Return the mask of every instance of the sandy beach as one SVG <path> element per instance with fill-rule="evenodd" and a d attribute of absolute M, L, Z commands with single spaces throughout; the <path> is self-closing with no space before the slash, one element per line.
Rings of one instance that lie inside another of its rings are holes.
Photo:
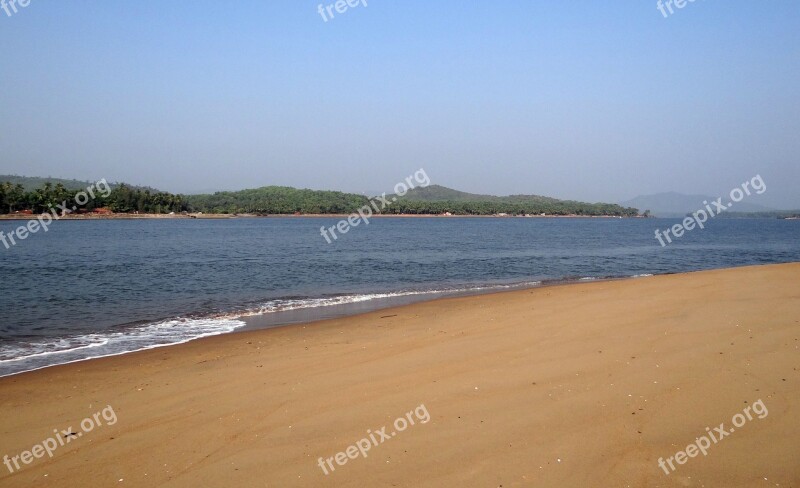
<path fill-rule="evenodd" d="M 321 322 L 219 336 L 175 346 L 60 366 L 0 379 L 0 454 L 10 461 L 0 467 L 0 486 L 326 487 L 611 487 L 799 487 L 800 475 L 800 264 L 784 264 L 537 288 L 487 295 L 443 299 Z M 722 424 L 731 431 L 735 416 L 747 411 L 746 421 L 699 454 L 687 446 Z M 347 449 L 383 429 L 388 438 L 369 443 L 369 451 Z M 56 434 L 62 439 L 50 456 L 35 447 Z M 94 428 L 81 432 L 81 421 L 94 416 Z M 668 472 L 658 462 L 672 457 L 675 469 Z M 408 420 L 401 432 L 396 418 Z"/>

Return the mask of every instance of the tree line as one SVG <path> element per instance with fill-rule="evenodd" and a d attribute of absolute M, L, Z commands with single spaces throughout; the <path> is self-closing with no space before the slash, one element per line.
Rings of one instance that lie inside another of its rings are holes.
<path fill-rule="evenodd" d="M 187 197 L 189 204 L 193 211 L 198 212 L 225 214 L 270 214 L 274 215 L 287 214 L 334 214 L 351 213 L 363 206 L 369 204 L 366 196 L 333 191 L 322 191 L 274 186 L 232 192 L 218 192 L 213 194 L 191 195 Z"/>
<path fill-rule="evenodd" d="M 0 213 L 11 213 L 28 210 L 38 214 L 65 202 L 84 211 L 104 208 L 116 213 L 178 213 L 182 212 L 222 214 L 290 215 L 295 214 L 348 214 L 370 204 L 370 199 L 363 195 L 331 191 L 321 191 L 274 186 L 240 191 L 187 196 L 121 184 L 112 186 L 107 195 L 99 194 L 82 205 L 75 198 L 82 190 L 67 188 L 63 185 L 47 183 L 36 189 L 27 192 L 21 184 L 0 183 Z M 577 202 L 545 198 L 535 200 L 439 201 L 425 201 L 401 198 L 380 210 L 385 214 L 439 214 L 450 213 L 454 215 L 538 215 L 625 216 L 630 217 L 638 215 L 638 210 L 613 204 Z"/>
<path fill-rule="evenodd" d="M 472 215 L 476 216 L 504 214 L 516 216 L 545 214 L 550 215 L 610 216 L 622 216 L 633 217 L 638 215 L 638 210 L 634 208 L 628 208 L 613 204 L 600 203 L 596 204 L 566 201 L 517 203 L 488 201 L 424 201 L 400 200 L 383 210 L 383 213 L 392 214 L 441 214 L 449 212 L 454 215 Z"/>
<path fill-rule="evenodd" d="M 332 191 L 301 190 L 289 187 L 278 187 L 274 186 L 235 192 L 219 192 L 212 195 L 191 195 L 186 197 L 192 210 L 208 213 L 233 214 L 237 213 L 258 214 L 344 214 L 355 212 L 360 208 L 369 205 L 370 200 L 366 196 Z M 595 204 L 546 198 L 534 201 L 505 201 L 501 199 L 482 201 L 426 201 L 401 198 L 380 210 L 384 214 L 438 215 L 449 212 L 454 215 L 494 215 L 502 213 L 510 215 L 545 214 L 549 215 L 618 216 L 638 216 L 638 209 L 603 203 Z"/>
<path fill-rule="evenodd" d="M 0 215 L 24 211 L 30 211 L 36 214 L 47 212 L 66 202 L 71 210 L 74 205 L 77 211 L 92 211 L 99 208 L 104 208 L 116 213 L 164 213 L 188 211 L 189 207 L 184 196 L 141 188 L 134 188 L 124 184 L 112 185 L 109 192 L 94 192 L 94 198 L 75 198 L 86 190 L 66 188 L 61 182 L 55 185 L 46 182 L 42 187 L 27 192 L 22 184 L 0 183 Z"/>

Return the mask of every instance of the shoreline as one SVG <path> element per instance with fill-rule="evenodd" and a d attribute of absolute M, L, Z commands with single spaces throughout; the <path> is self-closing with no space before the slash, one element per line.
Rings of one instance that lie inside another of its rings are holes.
<path fill-rule="evenodd" d="M 165 214 L 121 214 L 71 214 L 59 217 L 58 221 L 65 220 L 141 220 L 154 219 L 179 220 L 202 219 L 208 220 L 229 219 L 291 218 L 346 218 L 354 214 L 303 214 L 299 215 L 281 214 L 260 215 L 248 214 L 177 214 L 173 215 Z M 554 218 L 617 219 L 641 219 L 654 217 L 634 216 L 624 216 L 602 215 L 597 216 L 581 215 L 528 215 L 524 216 L 504 215 L 452 215 L 430 214 L 375 214 L 369 218 L 377 218 L 521 218 L 533 218 L 550 219 Z M 0 221 L 25 221 L 37 219 L 37 214 L 0 214 Z"/>
<path fill-rule="evenodd" d="M 226 313 L 202 318 L 212 320 L 225 320 L 242 321 L 244 325 L 232 331 L 216 333 L 206 336 L 192 337 L 166 344 L 155 344 L 136 349 L 77 359 L 41 366 L 26 370 L 0 375 L 0 379 L 61 366 L 136 353 L 153 349 L 176 346 L 195 341 L 234 334 L 311 324 L 328 320 L 353 318 L 375 312 L 390 310 L 400 307 L 446 299 L 489 295 L 550 287 L 577 285 L 601 282 L 641 279 L 658 275 L 645 274 L 641 275 L 594 278 L 589 277 L 535 281 L 502 285 L 491 285 L 449 290 L 437 290 L 402 293 L 393 296 L 376 298 L 360 301 L 347 302 L 331 305 L 322 305 L 275 311 L 244 313 Z M 166 317 L 152 322 L 157 323 L 177 319 L 174 317 Z M 319 297 L 309 297 L 306 299 L 319 299 Z M 350 295 L 336 295 L 340 297 Z M 662 276 L 675 273 L 666 273 Z"/>
<path fill-rule="evenodd" d="M 349 312 L 344 311 L 351 305 L 358 306 L 369 302 L 356 302 L 337 305 L 312 307 L 273 312 L 256 312 L 249 314 L 225 313 L 211 318 L 240 320 L 246 323 L 244 327 L 228 332 L 224 332 L 203 337 L 190 338 L 179 342 L 149 346 L 139 349 L 44 366 L 33 369 L 0 376 L 0 383 L 5 379 L 62 367 L 143 353 L 156 349 L 179 347 L 196 342 L 209 341 L 234 335 L 260 333 L 276 330 L 322 325 L 327 322 L 342 321 L 349 319 L 359 319 L 379 313 L 390 312 L 404 308 L 450 300 L 486 297 L 490 297 L 534 290 L 565 287 L 577 287 L 610 282 L 625 282 L 657 277 L 689 275 L 700 273 L 741 269 L 762 266 L 780 266 L 793 263 L 784 263 L 691 271 L 687 272 L 596 278 L 557 279 L 510 286 L 477 291 L 467 290 L 456 290 L 444 292 L 424 292 L 414 296 L 400 296 L 392 298 L 408 299 L 411 301 L 383 305 L 378 302 L 364 310 Z M 315 318 L 285 321 L 274 324 L 264 318 L 275 315 L 302 313 L 310 311 Z M 330 313 L 312 313 L 325 310 Z M 386 299 L 376 299 L 380 303 Z M 155 322 L 171 319 L 166 318 Z"/>
<path fill-rule="evenodd" d="M 3 486 L 38 486 L 47 481 L 67 479 L 71 485 L 91 487 L 122 483 L 132 486 L 253 486 L 253 480 L 272 486 L 595 486 L 598 478 L 605 485 L 750 487 L 768 477 L 770 485 L 793 486 L 800 480 L 800 467 L 795 463 L 800 433 L 800 373 L 797 363 L 800 316 L 800 262 L 651 276 L 644 280 L 591 281 L 428 301 L 346 317 L 204 338 L 179 345 L 53 367 L 0 379 L 0 429 L 6 454 L 13 456 L 107 405 L 112 406 L 119 421 L 102 427 L 11 474 L 0 465 Z M 665 475 L 657 462 L 684 448 L 708 427 L 730 422 L 731 416 L 761 399 L 770 416 L 753 421 L 711 450 Z M 423 403 L 431 421 L 411 428 L 326 476 L 316 463 L 326 458 Z"/>

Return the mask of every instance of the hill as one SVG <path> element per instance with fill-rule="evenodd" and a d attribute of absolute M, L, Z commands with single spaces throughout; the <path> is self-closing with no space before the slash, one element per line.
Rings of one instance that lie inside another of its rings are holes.
<path fill-rule="evenodd" d="M 415 188 L 403 196 L 391 195 L 387 197 L 392 203 L 380 211 L 385 214 L 412 214 L 421 215 L 450 213 L 456 215 L 493 215 L 498 214 L 519 215 L 532 214 L 601 216 L 599 215 L 636 216 L 639 212 L 634 208 L 624 208 L 615 204 L 574 202 L 534 195 L 493 196 L 467 193 L 441 186 L 434 186 Z M 207 213 L 302 214 L 322 214 L 351 213 L 368 204 L 369 200 L 366 196 L 332 191 L 324 191 L 275 186 L 231 192 L 219 192 L 212 194 L 186 196 L 186 201 L 192 210 Z"/>
<path fill-rule="evenodd" d="M 163 213 L 188 211 L 188 207 L 182 196 L 119 184 L 108 186 L 74 180 L 45 180 L 41 187 L 26 190 L 23 183 L 32 184 L 32 179 L 16 179 L 17 183 L 5 181 L 0 176 L 0 214 L 26 212 L 35 214 L 48 213 L 61 206 L 72 206 L 72 211 L 79 213 L 101 212 L 128 213 Z M 69 187 L 59 181 L 70 183 Z M 86 190 L 93 187 L 93 191 Z"/>
<path fill-rule="evenodd" d="M 74 191 L 84 190 L 97 181 L 84 181 L 73 179 L 65 179 L 49 177 L 32 177 L 13 175 L 0 175 L 0 183 L 8 182 L 14 185 L 20 184 L 27 193 L 43 187 L 45 184 L 49 183 L 53 186 L 60 184 L 64 186 L 67 190 L 76 190 Z M 159 191 L 152 188 L 143 186 L 127 185 L 130 189 L 147 190 L 154 192 Z M 114 188 L 120 185 L 120 183 L 109 183 L 110 188 Z"/>
<path fill-rule="evenodd" d="M 411 190 L 402 197 L 397 197 L 398 199 L 414 201 L 435 202 L 449 201 L 452 202 L 491 202 L 514 203 L 551 203 L 558 202 L 558 199 L 535 195 L 522 195 L 498 196 L 468 193 L 456 190 L 439 185 L 431 185 L 426 187 L 419 187 Z"/>
<path fill-rule="evenodd" d="M 562 200 L 536 195 L 521 195 L 499 196 L 474 194 L 463 192 L 438 185 L 412 189 L 402 197 L 395 195 L 397 202 L 387 209 L 386 213 L 405 214 L 439 214 L 447 212 L 458 215 L 491 215 L 504 213 L 510 215 L 559 215 L 612 216 L 636 216 L 638 212 L 637 208 L 624 207 L 616 204 L 600 203 L 590 203 L 568 200 Z"/>
<path fill-rule="evenodd" d="M 213 194 L 190 195 L 185 198 L 192 210 L 208 213 L 244 213 L 267 214 L 289 214 L 298 213 L 311 214 L 350 213 L 363 206 L 368 204 L 368 198 L 362 195 L 345 193 L 336 191 L 323 191 L 277 186 L 268 186 L 260 188 L 243 190 L 234 192 L 217 192 Z"/>
<path fill-rule="evenodd" d="M 311 190 L 280 186 L 266 186 L 260 188 L 192 195 L 176 195 L 147 188 L 119 184 L 111 186 L 110 194 L 96 199 L 81 207 L 82 212 L 105 207 L 117 213 L 137 212 L 142 213 L 199 212 L 214 214 L 269 214 L 280 215 L 303 214 L 348 214 L 370 204 L 370 199 L 364 195 L 334 191 Z M 498 196 L 474 194 L 434 185 L 414 189 L 402 197 L 389 195 L 390 205 L 380 211 L 385 214 L 414 214 L 421 215 L 449 213 L 455 215 L 536 215 L 637 216 L 637 208 L 627 208 L 614 204 L 570 201 L 535 195 Z M 28 210 L 39 213 L 62 201 L 74 201 L 74 195 L 92 183 L 77 180 L 0 176 L 0 214 Z M 7 180 L 11 185 L 2 184 Z"/>

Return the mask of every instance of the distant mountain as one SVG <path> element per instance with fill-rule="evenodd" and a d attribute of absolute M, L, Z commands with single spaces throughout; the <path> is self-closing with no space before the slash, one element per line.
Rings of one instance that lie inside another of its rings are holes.
<path fill-rule="evenodd" d="M 650 210 L 651 215 L 657 217 L 682 217 L 687 214 L 704 208 L 704 201 L 710 202 L 715 201 L 717 197 L 712 197 L 701 195 L 688 195 L 675 192 L 667 192 L 650 195 L 642 196 L 620 203 L 620 205 L 634 207 L 641 211 Z M 775 209 L 752 203 L 744 200 L 735 204 L 730 210 L 740 213 L 767 212 L 773 212 Z M 729 201 L 724 198 L 723 199 L 724 204 Z"/>

